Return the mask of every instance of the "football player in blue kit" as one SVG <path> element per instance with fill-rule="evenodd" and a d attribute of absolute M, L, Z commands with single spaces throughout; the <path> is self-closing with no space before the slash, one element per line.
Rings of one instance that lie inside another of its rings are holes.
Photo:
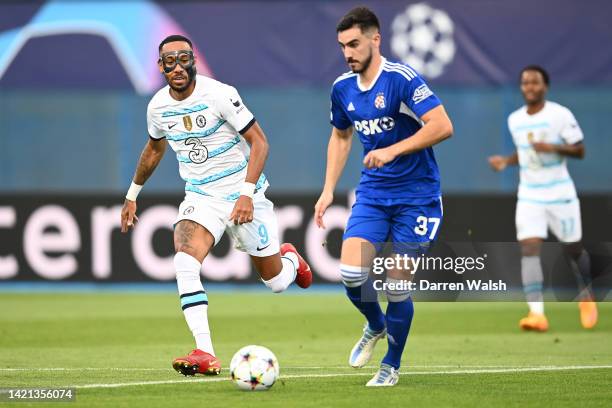
<path fill-rule="evenodd" d="M 351 71 L 339 76 L 333 84 L 331 95 L 331 117 L 332 131 L 328 147 L 326 175 L 322 193 L 315 207 L 315 215 L 318 226 L 324 228 L 323 215 L 333 200 L 333 192 L 346 162 L 351 146 L 352 136 L 355 131 L 363 145 L 363 167 L 354 205 L 343 237 L 340 270 L 348 298 L 367 319 L 363 334 L 350 353 L 349 364 L 356 368 L 365 366 L 371 358 L 376 342 L 387 335 L 388 350 L 375 376 L 368 382 L 366 386 L 393 386 L 398 382 L 400 362 L 413 316 L 413 306 L 409 291 L 402 289 L 386 289 L 388 304 L 385 314 L 381 309 L 369 273 L 373 259 L 383 243 L 392 241 L 395 253 L 419 257 L 436 237 L 442 218 L 442 206 L 439 173 L 432 146 L 450 137 L 453 131 L 452 124 L 440 101 L 415 70 L 406 65 L 386 60 L 380 53 L 381 34 L 378 18 L 372 11 L 364 7 L 357 7 L 346 14 L 337 25 L 338 42 Z M 396 283 L 400 280 L 390 270 L 386 283 Z"/>

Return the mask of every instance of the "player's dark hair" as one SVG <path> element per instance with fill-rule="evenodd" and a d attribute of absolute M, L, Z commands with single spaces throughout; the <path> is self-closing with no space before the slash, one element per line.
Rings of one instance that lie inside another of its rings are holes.
<path fill-rule="evenodd" d="M 159 47 L 159 52 L 161 52 L 163 46 L 168 43 L 180 41 L 188 43 L 191 49 L 192 48 L 193 50 L 192 42 L 186 37 L 182 35 L 178 34 L 174 34 L 167 37 L 160 42 Z"/>
<path fill-rule="evenodd" d="M 539 72 L 542 76 L 543 80 L 547 87 L 550 83 L 550 78 L 548 73 L 542 66 L 536 65 L 528 65 L 521 70 L 519 78 L 519 82 L 522 77 L 523 73 L 527 71 L 534 71 Z"/>
<path fill-rule="evenodd" d="M 380 26 L 378 18 L 369 8 L 361 6 L 360 7 L 356 7 L 349 11 L 339 22 L 336 27 L 337 33 L 347 30 L 357 25 L 360 29 L 362 33 L 370 29 L 375 28 L 380 32 Z"/>

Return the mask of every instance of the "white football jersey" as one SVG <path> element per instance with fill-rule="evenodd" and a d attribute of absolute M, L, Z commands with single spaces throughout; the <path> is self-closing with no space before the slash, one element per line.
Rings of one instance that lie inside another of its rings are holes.
<path fill-rule="evenodd" d="M 568 108 L 554 102 L 546 101 L 542 110 L 530 116 L 524 106 L 512 113 L 508 119 L 508 126 L 518 153 L 520 172 L 520 182 L 518 192 L 518 199 L 534 203 L 551 204 L 572 200 L 577 197 L 576 190 L 567 168 L 567 157 L 554 153 L 537 153 L 530 143 L 537 142 L 542 142 L 554 144 L 574 144 L 583 140 L 583 134 L 574 116 Z"/>
<path fill-rule="evenodd" d="M 205 76 L 197 75 L 195 88 L 192 94 L 184 100 L 178 101 L 170 97 L 169 86 L 165 86 L 154 95 L 147 108 L 147 121 L 149 136 L 154 139 L 166 138 L 169 144 L 175 152 L 179 165 L 180 176 L 186 183 L 185 189 L 186 195 L 209 196 L 229 200 L 236 200 L 246 176 L 250 148 L 240 133 L 246 131 L 255 121 L 253 115 L 243 103 L 235 88 Z M 257 191 L 263 191 L 269 186 L 263 173 L 256 185 Z"/>

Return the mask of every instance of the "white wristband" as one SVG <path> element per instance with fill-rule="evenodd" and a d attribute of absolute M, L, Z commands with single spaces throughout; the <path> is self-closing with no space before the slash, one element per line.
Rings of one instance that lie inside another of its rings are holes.
<path fill-rule="evenodd" d="M 128 191 L 125 198 L 131 201 L 136 201 L 137 197 L 141 190 L 143 186 L 137 184 L 132 181 L 132 182 Z"/>
<path fill-rule="evenodd" d="M 240 191 L 240 195 L 243 195 L 248 197 L 252 199 L 254 195 L 255 189 L 256 187 L 254 183 L 246 182 L 244 182 Z"/>

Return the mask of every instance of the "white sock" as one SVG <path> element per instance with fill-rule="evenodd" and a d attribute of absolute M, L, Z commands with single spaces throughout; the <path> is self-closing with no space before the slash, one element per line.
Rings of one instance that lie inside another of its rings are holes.
<path fill-rule="evenodd" d="M 207 316 L 208 302 L 207 295 L 203 288 L 200 278 L 200 273 L 201 263 L 193 257 L 183 252 L 179 252 L 175 255 L 174 260 L 178 289 L 181 301 L 181 305 L 186 321 L 195 339 L 197 348 L 210 354 L 215 355 L 212 344 Z"/>
<path fill-rule="evenodd" d="M 297 275 L 298 259 L 294 253 L 289 252 L 282 256 L 281 255 L 282 268 L 278 275 L 269 280 L 263 280 L 264 284 L 268 287 L 275 293 L 283 292 L 295 279 Z"/>
<path fill-rule="evenodd" d="M 540 314 L 544 314 L 543 295 L 543 272 L 540 257 L 538 256 L 523 256 L 521 259 L 521 275 L 523 287 L 528 305 L 531 312 Z"/>
<path fill-rule="evenodd" d="M 544 314 L 544 303 L 539 301 L 529 301 L 531 302 L 527 302 L 529 307 L 530 312 L 531 312 L 539 314 Z"/>

